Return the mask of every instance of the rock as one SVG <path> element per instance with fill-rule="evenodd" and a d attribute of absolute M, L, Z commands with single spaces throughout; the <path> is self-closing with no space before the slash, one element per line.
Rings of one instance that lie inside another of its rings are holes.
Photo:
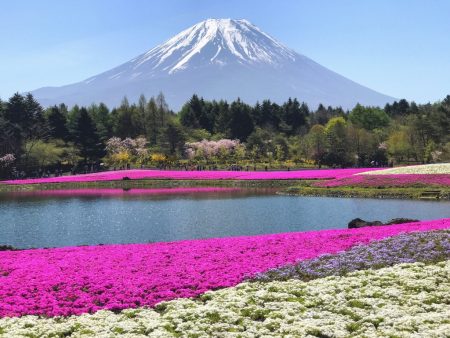
<path fill-rule="evenodd" d="M 355 228 L 359 228 L 369 226 L 379 226 L 384 225 L 382 222 L 378 221 L 371 221 L 373 222 L 363 220 L 359 218 L 356 218 L 354 219 L 348 223 L 348 228 L 350 229 Z"/>
<path fill-rule="evenodd" d="M 416 219 L 400 218 L 395 218 L 386 223 L 384 224 L 387 225 L 399 224 L 408 223 L 418 222 L 420 221 Z"/>
<path fill-rule="evenodd" d="M 362 219 L 358 218 L 354 219 L 348 223 L 348 227 L 349 229 L 360 228 L 370 226 L 377 226 L 390 225 L 408 223 L 419 222 L 419 220 L 404 218 L 397 218 L 393 219 L 386 223 L 382 223 L 381 221 L 366 221 Z"/>
<path fill-rule="evenodd" d="M 0 245 L 0 251 L 13 251 L 18 250 L 12 246 L 8 245 Z"/>

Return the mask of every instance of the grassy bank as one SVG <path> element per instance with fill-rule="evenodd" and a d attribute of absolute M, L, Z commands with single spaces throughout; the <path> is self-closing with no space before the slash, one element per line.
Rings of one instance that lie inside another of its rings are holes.
<path fill-rule="evenodd" d="M 437 188 L 432 186 L 428 187 L 406 187 L 402 188 L 396 187 L 371 188 L 355 187 L 331 187 L 325 188 L 317 187 L 313 187 L 308 184 L 297 185 L 280 190 L 280 194 L 284 194 L 302 196 L 322 196 L 337 197 L 360 198 L 385 198 L 408 199 L 421 199 L 434 200 L 438 199 L 443 200 L 450 200 L 450 188 L 442 187 Z M 429 191 L 439 191 L 438 198 L 432 196 L 426 197 Z"/>
<path fill-rule="evenodd" d="M 300 184 L 298 180 L 181 180 L 159 179 L 147 179 L 143 180 L 130 180 L 108 181 L 82 182 L 49 183 L 43 184 L 32 184 L 14 185 L 0 184 L 0 192 L 21 191 L 49 190 L 62 189 L 104 188 L 117 188 L 121 189 L 144 188 L 160 188 L 183 187 L 232 187 L 255 188 L 265 188 L 272 187 L 286 188 L 293 185 L 302 186 L 312 181 L 302 181 Z"/>
<path fill-rule="evenodd" d="M 409 199 L 450 200 L 450 187 L 443 186 L 439 187 L 428 185 L 422 185 L 399 187 L 380 186 L 372 187 L 339 186 L 335 187 L 320 187 L 314 185 L 321 180 L 293 180 L 289 179 L 281 180 L 244 180 L 224 179 L 216 180 L 186 179 L 136 179 L 132 180 L 98 181 L 84 182 L 45 183 L 33 184 L 22 184 L 16 185 L 0 184 L 0 192 L 28 191 L 51 190 L 74 189 L 100 189 L 113 188 L 117 189 L 152 188 L 200 187 L 224 187 L 247 188 L 278 188 L 280 194 L 303 196 L 320 196 L 358 198 L 384 198 Z M 430 195 L 430 191 L 438 191 L 438 193 Z"/>

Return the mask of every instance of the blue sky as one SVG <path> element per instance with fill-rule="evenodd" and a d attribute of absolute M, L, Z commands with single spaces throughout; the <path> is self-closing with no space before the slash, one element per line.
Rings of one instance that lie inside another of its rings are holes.
<path fill-rule="evenodd" d="M 45 86 L 56 86 L 79 81 L 123 63 L 162 42 L 182 30 L 206 18 L 245 18 L 289 47 L 311 58 L 321 64 L 353 80 L 376 90 L 395 97 L 424 102 L 440 100 L 450 93 L 450 1 L 444 0 L 265 0 L 155 0 L 151 1 L 141 0 L 2 0 L 0 7 L 0 98 L 6 99 L 16 91 L 23 92 Z"/>

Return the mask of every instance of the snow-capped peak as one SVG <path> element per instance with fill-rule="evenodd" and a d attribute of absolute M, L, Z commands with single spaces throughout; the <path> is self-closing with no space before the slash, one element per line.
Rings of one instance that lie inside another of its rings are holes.
<path fill-rule="evenodd" d="M 296 53 L 286 47 L 246 20 L 220 19 L 207 19 L 183 31 L 167 41 L 131 61 L 135 70 L 143 67 L 147 68 L 150 64 L 153 72 L 163 71 L 170 74 L 191 67 L 205 66 L 205 62 L 223 65 L 235 62 L 246 63 L 256 63 L 277 64 L 286 60 L 295 61 Z"/>
<path fill-rule="evenodd" d="M 244 101 L 250 103 L 267 99 L 280 103 L 285 101 L 287 97 L 295 97 L 313 107 L 320 104 L 351 108 L 357 103 L 374 106 L 391 102 L 395 99 L 376 92 L 347 79 L 306 57 L 291 50 L 246 20 L 220 19 L 207 19 L 185 30 L 158 46 L 125 63 L 80 82 L 57 88 L 42 88 L 32 92 L 43 105 L 51 105 L 60 103 L 85 105 L 95 102 L 104 102 L 111 106 L 118 105 L 125 94 L 131 102 L 136 102 L 142 93 L 148 97 L 163 91 L 171 107 L 177 110 L 195 93 L 208 99 L 216 99 L 235 100 L 238 96 Z"/>

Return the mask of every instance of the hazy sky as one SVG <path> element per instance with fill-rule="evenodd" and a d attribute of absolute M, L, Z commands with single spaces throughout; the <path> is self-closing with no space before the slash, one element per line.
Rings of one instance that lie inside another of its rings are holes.
<path fill-rule="evenodd" d="M 123 63 L 171 37 L 180 31 L 206 18 L 243 18 L 247 19 L 292 49 L 353 80 L 381 92 L 395 97 L 424 102 L 440 100 L 450 93 L 450 0 L 270 0 L 96 0 L 0 0 L 0 98 L 6 99 L 16 91 L 23 92 L 45 86 L 56 86 L 79 81 Z"/>

